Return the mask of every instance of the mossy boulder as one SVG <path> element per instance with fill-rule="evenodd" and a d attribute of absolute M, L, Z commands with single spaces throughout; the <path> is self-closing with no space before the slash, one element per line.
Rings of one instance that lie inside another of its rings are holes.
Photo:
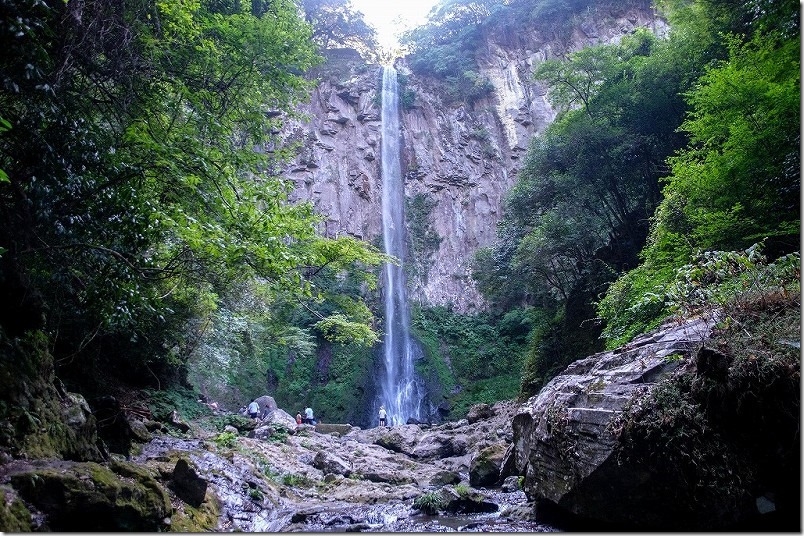
<path fill-rule="evenodd" d="M 208 485 L 207 480 L 201 477 L 198 473 L 197 469 L 185 458 L 180 458 L 177 462 L 172 474 L 169 486 L 176 494 L 180 499 L 194 507 L 199 507 L 205 499 Z"/>
<path fill-rule="evenodd" d="M 6 488 L 0 488 L 0 531 L 7 532 L 30 532 L 32 529 L 31 514 L 13 490 Z"/>
<path fill-rule="evenodd" d="M 200 532 L 217 532 L 219 516 L 220 518 L 221 505 L 218 499 L 211 495 L 209 500 L 206 500 L 197 507 L 184 503 L 179 504 L 178 508 L 171 519 L 171 523 L 169 528 L 169 532 L 191 533 Z"/>
<path fill-rule="evenodd" d="M 478 454 L 472 461 L 470 467 L 470 482 L 472 486 L 493 486 L 499 481 L 501 467 L 508 447 L 504 444 L 495 444 L 481 450 Z"/>
<path fill-rule="evenodd" d="M 93 462 L 81 463 L 62 462 L 51 466 L 18 473 L 11 476 L 11 483 L 24 499 L 45 514 L 44 529 L 55 531 L 135 531 L 150 532 L 164 528 L 166 519 L 171 515 L 172 507 L 167 493 L 146 470 L 124 462 L 114 462 L 110 468 Z"/>
<path fill-rule="evenodd" d="M 43 332 L 27 332 L 11 339 L 0 329 L 0 452 L 16 458 L 61 458 L 79 461 L 101 461 L 104 457 L 98 445 L 96 423 L 85 400 L 80 395 L 66 392 L 55 375 L 53 359 L 48 349 L 49 339 Z"/>

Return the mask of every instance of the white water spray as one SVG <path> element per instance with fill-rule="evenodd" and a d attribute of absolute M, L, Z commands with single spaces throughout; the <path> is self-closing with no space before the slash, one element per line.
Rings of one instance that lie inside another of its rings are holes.
<path fill-rule="evenodd" d="M 387 411 L 389 424 L 405 424 L 410 417 L 421 420 L 421 406 L 423 398 L 414 371 L 415 347 L 410 335 L 410 314 L 408 306 L 404 272 L 402 267 L 386 263 L 383 273 L 385 288 L 385 331 L 383 345 L 384 369 L 380 384 L 379 403 L 384 405 Z M 404 185 L 401 175 L 397 70 L 387 65 L 383 70 L 382 95 L 382 140 L 381 147 L 383 228 L 384 250 L 404 263 Z"/>

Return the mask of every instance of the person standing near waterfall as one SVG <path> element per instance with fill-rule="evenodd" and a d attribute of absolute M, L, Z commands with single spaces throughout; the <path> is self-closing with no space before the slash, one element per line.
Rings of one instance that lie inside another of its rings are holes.
<path fill-rule="evenodd" d="M 305 417 L 304 421 L 308 424 L 315 425 L 316 423 L 314 416 L 313 409 L 309 406 L 305 408 Z"/>
<path fill-rule="evenodd" d="M 381 405 L 379 409 L 379 426 L 386 426 L 387 414 L 387 413 L 383 405 Z"/>

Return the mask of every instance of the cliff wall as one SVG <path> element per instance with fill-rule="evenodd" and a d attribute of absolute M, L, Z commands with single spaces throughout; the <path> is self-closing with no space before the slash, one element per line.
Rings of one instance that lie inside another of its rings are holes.
<path fill-rule="evenodd" d="M 470 104 L 449 104 L 440 81 L 414 75 L 403 58 L 396 63 L 404 96 L 401 123 L 404 144 L 402 162 L 406 185 L 408 232 L 428 235 L 409 238 L 408 267 L 410 298 L 432 305 L 453 305 L 457 311 L 474 311 L 484 306 L 471 278 L 471 263 L 475 250 L 493 243 L 504 196 L 513 184 L 531 137 L 544 131 L 557 113 L 548 103 L 546 87 L 532 79 L 533 68 L 545 59 L 590 45 L 616 42 L 639 27 L 646 27 L 661 35 L 667 26 L 649 10 L 614 9 L 601 13 L 588 13 L 577 20 L 570 39 L 556 40 L 534 28 L 527 32 L 500 32 L 487 34 L 477 54 L 479 70 L 495 87 L 490 97 Z M 366 64 L 355 52 L 330 50 L 328 63 L 312 74 L 319 80 L 306 111 L 307 119 L 287 126 L 287 138 L 301 143 L 301 152 L 284 174 L 296 184 L 291 198 L 310 200 L 324 217 L 323 230 L 329 237 L 344 233 L 381 245 L 380 98 L 378 94 L 379 66 Z"/>

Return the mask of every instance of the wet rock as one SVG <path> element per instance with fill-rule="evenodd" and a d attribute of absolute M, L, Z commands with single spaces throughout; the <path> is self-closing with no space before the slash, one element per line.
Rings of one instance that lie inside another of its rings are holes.
<path fill-rule="evenodd" d="M 461 514 L 492 513 L 499 510 L 498 505 L 492 502 L 484 500 L 483 496 L 474 494 L 476 495 L 465 496 L 451 501 L 446 506 L 445 511 L 450 513 Z"/>
<path fill-rule="evenodd" d="M 45 525 L 50 531 L 128 531 L 153 532 L 164 526 L 164 520 L 170 516 L 172 508 L 166 492 L 148 473 L 132 465 L 118 462 L 113 465 L 115 471 L 96 463 L 61 463 L 12 475 L 11 483 L 24 499 L 32 504 L 46 516 Z"/>
<path fill-rule="evenodd" d="M 169 419 L 169 423 L 179 429 L 180 431 L 185 432 L 189 431 L 190 427 L 187 423 L 182 420 L 176 410 L 173 410 L 170 415 Z"/>
<path fill-rule="evenodd" d="M 10 488 L 0 487 L 0 529 L 5 532 L 31 532 L 33 528 L 31 520 L 31 513 L 20 499 L 15 491 Z"/>
<path fill-rule="evenodd" d="M 483 449 L 478 454 L 472 461 L 470 467 L 470 484 L 477 487 L 484 486 L 492 486 L 497 483 L 500 477 L 500 471 L 507 449 L 507 445 L 503 444 L 496 444 Z"/>
<path fill-rule="evenodd" d="M 354 427 L 348 424 L 319 423 L 315 427 L 315 431 L 322 434 L 326 434 L 337 433 L 341 436 L 345 435 L 349 433 L 354 430 Z"/>
<path fill-rule="evenodd" d="M 430 479 L 430 484 L 434 486 L 443 486 L 457 484 L 461 481 L 461 476 L 457 472 L 451 471 L 439 471 L 434 477 Z"/>
<path fill-rule="evenodd" d="M 334 454 L 325 452 L 318 452 L 313 459 L 313 466 L 325 473 L 329 473 L 342 475 L 347 477 L 352 474 L 352 469 L 349 463 Z"/>
<path fill-rule="evenodd" d="M 514 492 L 519 490 L 519 477 L 512 475 L 505 478 L 501 486 L 502 491 L 507 492 Z"/>
<path fill-rule="evenodd" d="M 190 464 L 187 459 L 181 458 L 177 462 L 172 474 L 169 486 L 176 494 L 180 498 L 187 503 L 195 507 L 199 507 L 205 499 L 208 483 L 205 479 L 199 476 L 197 469 Z"/>
<path fill-rule="evenodd" d="M 488 419 L 495 416 L 496 412 L 491 405 L 484 403 L 476 404 L 471 407 L 467 415 L 467 419 L 470 424 L 483 420 Z"/>
<path fill-rule="evenodd" d="M 527 521 L 531 521 L 535 519 L 535 510 L 533 506 L 525 504 L 527 505 L 510 505 L 505 507 L 501 510 L 500 515 L 510 519 L 515 519 Z"/>

